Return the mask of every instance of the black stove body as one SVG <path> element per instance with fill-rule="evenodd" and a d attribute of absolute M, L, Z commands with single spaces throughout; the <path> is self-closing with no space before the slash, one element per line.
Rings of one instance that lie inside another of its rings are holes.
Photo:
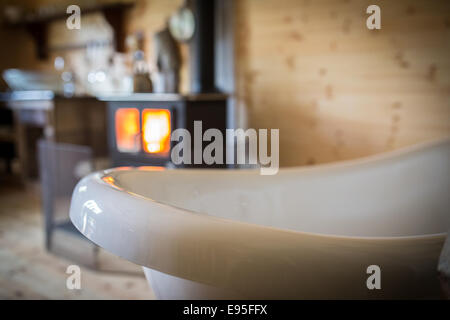
<path fill-rule="evenodd" d="M 171 150 L 178 141 L 170 141 L 170 135 L 175 129 L 182 128 L 186 129 L 191 135 L 191 154 L 193 159 L 194 151 L 194 121 L 202 121 L 202 133 L 211 127 L 220 130 L 224 139 L 227 126 L 227 96 L 219 93 L 208 93 L 204 94 L 185 95 L 173 94 L 132 94 L 128 96 L 106 97 L 101 99 L 108 102 L 108 143 L 110 158 L 113 166 L 162 166 L 167 167 L 214 168 L 226 168 L 225 161 L 226 152 L 224 147 L 222 164 L 186 164 L 174 165 L 171 159 Z M 164 136 L 165 142 L 148 143 L 145 138 L 155 139 Z M 169 131 L 168 138 L 164 133 L 159 135 L 158 130 L 154 130 L 155 126 L 162 132 Z M 203 141 L 203 147 L 209 143 Z M 125 138 L 125 143 L 120 140 Z"/>

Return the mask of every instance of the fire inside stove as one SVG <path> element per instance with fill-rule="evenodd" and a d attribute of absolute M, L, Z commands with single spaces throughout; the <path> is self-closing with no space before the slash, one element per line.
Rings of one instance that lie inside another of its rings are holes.
<path fill-rule="evenodd" d="M 166 109 L 143 109 L 141 114 L 137 108 L 118 108 L 115 114 L 115 123 L 116 143 L 118 151 L 128 153 L 135 153 L 143 151 L 146 153 L 153 154 L 167 155 L 170 151 L 171 117 L 170 111 Z"/>

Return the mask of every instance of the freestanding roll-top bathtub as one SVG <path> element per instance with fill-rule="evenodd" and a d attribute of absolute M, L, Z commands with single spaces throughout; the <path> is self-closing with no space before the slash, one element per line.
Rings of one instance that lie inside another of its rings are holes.
<path fill-rule="evenodd" d="M 259 175 L 259 170 L 167 170 L 155 168 L 118 168 L 91 174 L 79 182 L 73 194 L 70 216 L 77 229 L 95 243 L 109 251 L 144 267 L 145 274 L 158 298 L 167 299 L 209 299 L 232 298 L 244 299 L 357 298 L 435 298 L 440 296 L 437 267 L 440 252 L 447 232 L 450 228 L 450 138 L 366 158 L 334 164 L 300 168 L 286 168 L 271 176 Z M 372 265 L 379 266 L 381 288 L 369 290 L 367 268 Z"/>

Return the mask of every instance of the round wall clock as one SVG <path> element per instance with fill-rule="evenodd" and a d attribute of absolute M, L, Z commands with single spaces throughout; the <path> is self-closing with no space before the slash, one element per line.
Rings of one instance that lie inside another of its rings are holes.
<path fill-rule="evenodd" d="M 175 39 L 181 42 L 185 42 L 189 41 L 192 37 L 194 33 L 195 29 L 195 20 L 194 16 L 192 12 L 188 7 L 184 5 L 179 9 L 170 17 L 169 24 L 169 28 L 170 32 Z"/>

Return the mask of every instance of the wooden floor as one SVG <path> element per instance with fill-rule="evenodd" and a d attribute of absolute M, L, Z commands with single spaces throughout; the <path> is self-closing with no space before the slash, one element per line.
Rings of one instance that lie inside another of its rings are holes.
<path fill-rule="evenodd" d="M 65 272 L 68 266 L 75 263 L 47 252 L 44 247 L 43 222 L 40 206 L 39 188 L 33 187 L 22 188 L 9 185 L 7 189 L 4 183 L 0 183 L 0 299 L 154 299 L 154 295 L 144 277 L 142 269 L 138 266 L 102 251 L 99 253 L 100 271 L 96 271 L 85 267 L 81 267 L 81 290 L 68 290 L 65 285 L 68 276 Z"/>

